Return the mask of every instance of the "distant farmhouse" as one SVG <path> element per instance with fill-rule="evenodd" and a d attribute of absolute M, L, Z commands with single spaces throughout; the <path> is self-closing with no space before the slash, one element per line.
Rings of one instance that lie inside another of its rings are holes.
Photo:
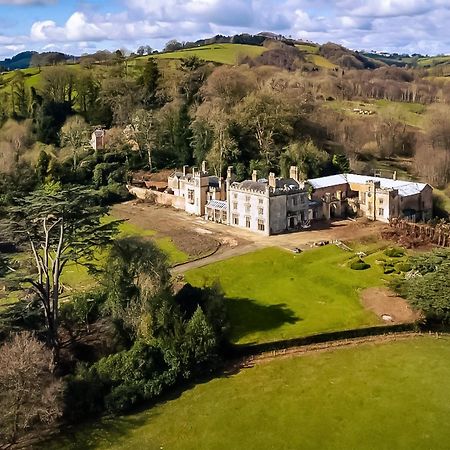
<path fill-rule="evenodd" d="M 428 184 L 397 180 L 395 173 L 393 179 L 350 174 L 341 174 L 300 181 L 298 167 L 291 167 L 289 178 L 281 178 L 270 172 L 268 179 L 258 177 L 258 173 L 254 170 L 251 180 L 236 182 L 230 167 L 226 179 L 208 174 L 205 162 L 200 169 L 194 168 L 189 172 L 186 165 L 181 172 L 176 171 L 168 177 L 168 181 L 159 188 L 152 182 L 135 180 L 128 188 L 131 193 L 141 199 L 150 199 L 158 203 L 181 209 L 192 215 L 200 216 L 208 220 L 266 235 L 270 235 L 309 228 L 313 220 L 330 220 L 352 216 L 366 217 L 371 220 L 387 222 L 392 218 L 404 217 L 412 221 L 426 220 L 432 218 L 432 187 Z"/>

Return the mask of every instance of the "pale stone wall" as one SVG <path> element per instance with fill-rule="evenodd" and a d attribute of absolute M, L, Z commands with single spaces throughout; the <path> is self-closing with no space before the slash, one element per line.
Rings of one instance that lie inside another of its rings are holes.
<path fill-rule="evenodd" d="M 268 192 L 247 191 L 230 188 L 228 202 L 229 207 L 228 222 L 230 226 L 242 228 L 261 234 L 268 235 L 270 231 L 269 222 L 269 199 Z M 259 221 L 264 224 L 264 230 L 259 230 Z"/>
<path fill-rule="evenodd" d="M 136 187 L 132 186 L 127 186 L 129 192 L 133 195 L 139 199 L 147 201 L 153 201 L 158 204 L 172 207 L 176 209 L 185 210 L 185 198 L 166 193 L 143 188 Z"/>

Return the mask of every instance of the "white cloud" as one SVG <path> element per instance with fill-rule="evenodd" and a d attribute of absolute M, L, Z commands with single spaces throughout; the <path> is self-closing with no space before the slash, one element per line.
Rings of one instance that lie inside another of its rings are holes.
<path fill-rule="evenodd" d="M 91 3 L 87 8 L 79 1 L 79 11 L 72 11 L 65 22 L 56 21 L 54 17 L 48 16 L 32 25 L 28 36 L 0 36 L 0 53 L 6 53 L 6 45 L 24 45 L 28 48 L 41 49 L 48 44 L 60 49 L 69 48 L 73 54 L 98 48 L 117 48 L 123 46 L 134 48 L 143 43 L 149 44 L 156 48 L 161 48 L 167 40 L 174 38 L 181 40 L 194 40 L 217 34 L 232 34 L 246 32 L 272 31 L 320 42 L 334 41 L 355 49 L 376 49 L 380 50 L 430 53 L 450 51 L 450 0 L 337 0 L 332 2 L 328 0 L 290 0 L 122 0 L 124 7 L 123 12 L 97 12 Z M 15 0 L 6 3 L 24 4 L 36 3 L 36 0 Z M 52 0 L 39 0 L 45 3 Z"/>

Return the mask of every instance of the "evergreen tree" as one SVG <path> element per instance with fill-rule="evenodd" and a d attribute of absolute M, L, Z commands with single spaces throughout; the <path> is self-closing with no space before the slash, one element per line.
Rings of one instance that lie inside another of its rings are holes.
<path fill-rule="evenodd" d="M 154 108 L 158 106 L 157 95 L 158 86 L 161 75 L 156 60 L 153 58 L 149 58 L 142 75 L 140 80 L 143 87 L 143 102 L 144 106 L 148 109 Z"/>

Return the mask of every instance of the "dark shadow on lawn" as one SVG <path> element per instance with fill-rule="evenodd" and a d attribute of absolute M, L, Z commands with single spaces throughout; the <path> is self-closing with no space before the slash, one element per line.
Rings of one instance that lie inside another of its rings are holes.
<path fill-rule="evenodd" d="M 280 327 L 285 324 L 293 324 L 303 319 L 296 316 L 295 313 L 284 304 L 264 305 L 259 303 L 254 300 L 246 298 L 226 298 L 228 314 L 231 325 L 231 341 L 237 341 L 252 333 L 272 330 Z"/>

